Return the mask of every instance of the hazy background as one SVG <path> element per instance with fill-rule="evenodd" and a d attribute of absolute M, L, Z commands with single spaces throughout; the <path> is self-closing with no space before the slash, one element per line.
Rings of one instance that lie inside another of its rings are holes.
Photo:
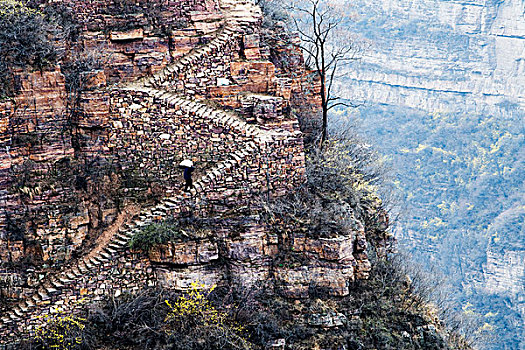
<path fill-rule="evenodd" d="M 494 1 L 396 0 L 346 0 L 348 9 L 357 16 L 346 25 L 372 45 L 364 53 L 360 61 L 350 66 L 337 87 L 342 95 L 354 102 L 362 102 L 363 106 L 355 110 L 335 112 L 332 120 L 356 120 L 365 138 L 384 155 L 386 161 L 393 170 L 394 184 L 401 196 L 402 214 L 395 230 L 401 246 L 410 252 L 414 259 L 433 271 L 446 277 L 446 292 L 459 311 L 478 316 L 483 322 L 480 331 L 494 335 L 493 341 L 485 344 L 485 349 L 525 349 L 525 187 L 525 0 Z"/>

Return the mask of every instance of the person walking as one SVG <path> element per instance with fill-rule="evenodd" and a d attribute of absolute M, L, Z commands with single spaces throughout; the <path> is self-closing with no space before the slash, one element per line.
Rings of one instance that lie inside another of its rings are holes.
<path fill-rule="evenodd" d="M 184 169 L 183 175 L 184 177 L 185 182 L 184 189 L 185 192 L 189 192 L 189 190 L 195 187 L 193 185 L 192 174 L 195 169 L 191 160 L 185 160 L 180 163 L 180 167 Z"/>

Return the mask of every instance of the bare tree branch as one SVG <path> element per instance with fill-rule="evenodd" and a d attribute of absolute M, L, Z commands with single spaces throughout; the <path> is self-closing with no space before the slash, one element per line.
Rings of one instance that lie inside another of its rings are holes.
<path fill-rule="evenodd" d="M 359 51 L 349 36 L 340 28 L 343 18 L 340 13 L 336 13 L 334 8 L 329 4 L 328 0 L 309 0 L 297 3 L 289 7 L 293 24 L 293 29 L 298 32 L 302 42 L 299 46 L 305 54 L 305 62 L 314 65 L 319 74 L 321 87 L 319 94 L 321 100 L 322 116 L 322 127 L 321 148 L 327 137 L 328 111 L 337 106 L 355 107 L 350 103 L 335 102 L 340 98 L 333 96 L 334 81 L 337 77 L 339 69 L 355 60 Z"/>

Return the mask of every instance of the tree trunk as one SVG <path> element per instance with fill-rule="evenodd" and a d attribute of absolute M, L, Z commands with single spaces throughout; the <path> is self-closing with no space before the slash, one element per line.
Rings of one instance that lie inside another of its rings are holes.
<path fill-rule="evenodd" d="M 322 133 L 320 143 L 320 148 L 322 151 L 324 143 L 327 139 L 327 122 L 328 108 L 328 104 L 326 92 L 325 77 L 325 72 L 321 71 L 321 90 L 322 112 Z M 324 67 L 321 68 L 324 69 Z"/>

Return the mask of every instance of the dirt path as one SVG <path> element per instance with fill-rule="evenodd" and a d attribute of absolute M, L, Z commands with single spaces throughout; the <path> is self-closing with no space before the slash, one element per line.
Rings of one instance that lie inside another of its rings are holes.
<path fill-rule="evenodd" d="M 97 245 L 83 259 L 88 260 L 93 257 L 101 251 L 111 240 L 116 233 L 118 233 L 118 229 L 126 222 L 130 221 L 136 215 L 140 213 L 140 206 L 136 204 L 132 204 L 125 207 L 123 211 L 119 214 L 111 226 L 107 228 L 97 240 Z"/>

